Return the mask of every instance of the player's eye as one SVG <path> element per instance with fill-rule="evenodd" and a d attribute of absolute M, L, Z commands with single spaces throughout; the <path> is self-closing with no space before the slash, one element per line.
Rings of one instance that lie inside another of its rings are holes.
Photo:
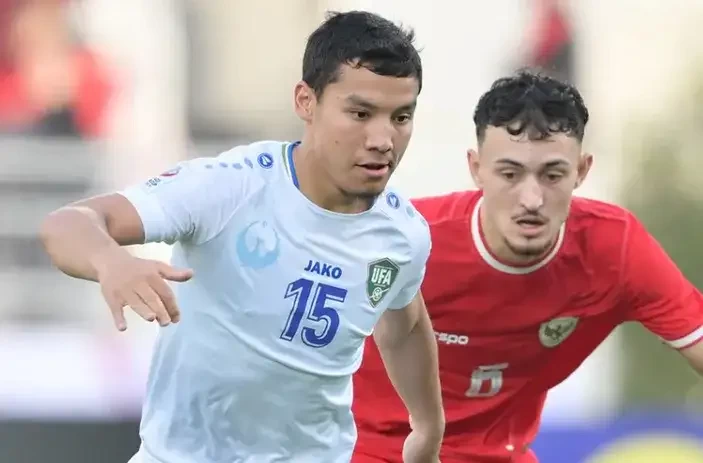
<path fill-rule="evenodd" d="M 563 173 L 559 172 L 549 172 L 545 174 L 545 176 L 548 182 L 552 183 L 556 183 L 560 181 L 564 176 Z"/>
<path fill-rule="evenodd" d="M 511 181 L 513 181 L 517 179 L 517 173 L 514 171 L 500 171 L 500 176 L 506 180 Z"/>
<path fill-rule="evenodd" d="M 395 122 L 399 124 L 405 124 L 411 121 L 412 120 L 412 116 L 413 115 L 405 113 L 407 114 L 402 114 L 395 117 Z"/>
<path fill-rule="evenodd" d="M 354 119 L 362 121 L 362 120 L 366 120 L 370 117 L 370 113 L 368 111 L 362 110 L 353 110 L 349 112 L 351 113 L 351 114 Z"/>

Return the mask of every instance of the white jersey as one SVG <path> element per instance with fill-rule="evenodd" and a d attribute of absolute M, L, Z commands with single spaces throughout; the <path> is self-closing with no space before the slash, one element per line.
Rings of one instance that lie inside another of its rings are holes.
<path fill-rule="evenodd" d="M 144 463 L 188 463 L 349 462 L 357 437 L 351 410 L 352 378 L 362 359 L 363 343 L 385 309 L 403 309 L 418 292 L 431 246 L 427 223 L 407 200 L 388 188 L 368 211 L 357 214 L 336 214 L 314 205 L 298 190 L 292 159 L 293 143 L 262 142 L 235 148 L 215 158 L 202 158 L 183 163 L 174 169 L 121 193 L 134 205 L 143 222 L 147 242 L 175 243 L 172 265 L 194 269 L 193 280 L 174 286 L 181 312 L 181 322 L 160 329 L 151 368 L 141 426 L 142 447 L 138 456 Z"/>

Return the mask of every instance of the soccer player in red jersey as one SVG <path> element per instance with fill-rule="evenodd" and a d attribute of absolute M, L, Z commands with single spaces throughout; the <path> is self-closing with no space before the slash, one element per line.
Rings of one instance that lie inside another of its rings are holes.
<path fill-rule="evenodd" d="M 611 204 L 571 196 L 587 176 L 593 158 L 581 150 L 588 113 L 578 89 L 548 77 L 524 72 L 497 80 L 479 102 L 474 114 L 479 149 L 468 151 L 469 168 L 478 190 L 420 199 L 414 204 L 430 224 L 433 246 L 422 289 L 437 337 L 446 423 L 441 459 L 442 463 L 532 463 L 538 460 L 529 447 L 536 435 L 547 391 L 568 377 L 617 326 L 626 321 L 638 321 L 686 357 L 696 370 L 703 372 L 703 296 L 685 278 L 645 228 L 630 212 Z M 385 375 L 378 349 L 369 341 L 360 370 L 356 373 L 354 410 L 359 436 L 353 462 L 401 462 L 402 442 L 410 430 L 409 417 Z"/>

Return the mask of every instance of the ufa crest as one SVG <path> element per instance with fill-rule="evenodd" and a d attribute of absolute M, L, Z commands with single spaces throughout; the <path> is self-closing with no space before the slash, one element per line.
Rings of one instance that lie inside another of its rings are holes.
<path fill-rule="evenodd" d="M 367 295 L 370 303 L 374 308 L 380 303 L 391 288 L 395 281 L 399 272 L 399 266 L 387 258 L 377 260 L 373 261 L 368 264 L 367 287 Z"/>

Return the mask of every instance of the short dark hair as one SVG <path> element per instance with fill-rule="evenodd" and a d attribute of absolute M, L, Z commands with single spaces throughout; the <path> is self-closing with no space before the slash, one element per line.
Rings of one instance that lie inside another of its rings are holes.
<path fill-rule="evenodd" d="M 413 29 L 405 29 L 376 14 L 360 11 L 341 12 L 328 13 L 327 18 L 308 38 L 303 59 L 302 78 L 314 91 L 319 98 L 328 84 L 335 82 L 339 75 L 340 65 L 350 65 L 356 67 L 363 67 L 379 75 L 399 77 L 417 77 L 420 89 L 422 85 L 422 66 L 418 51 L 414 45 L 415 35 Z"/>
<path fill-rule="evenodd" d="M 480 98 L 474 113 L 474 121 L 478 142 L 482 143 L 487 126 L 503 127 L 512 135 L 522 135 L 526 133 L 531 140 L 539 140 L 544 139 L 555 133 L 563 133 L 582 141 L 589 117 L 589 113 L 579 92 L 575 87 L 557 79 L 528 70 L 521 70 L 514 75 L 496 80 L 488 91 Z"/>

